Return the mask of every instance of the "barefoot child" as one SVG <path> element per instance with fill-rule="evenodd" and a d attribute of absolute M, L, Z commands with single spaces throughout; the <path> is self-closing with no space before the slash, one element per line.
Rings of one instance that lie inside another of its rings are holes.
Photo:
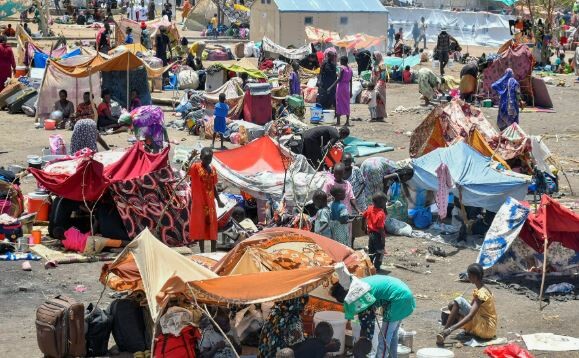
<path fill-rule="evenodd" d="M 480 264 L 474 263 L 469 266 L 467 270 L 469 281 L 477 287 L 473 292 L 473 298 L 470 303 L 462 296 L 457 298 L 449 304 L 450 314 L 443 331 L 437 335 L 437 344 L 443 344 L 445 339 L 455 330 L 462 328 L 468 333 L 484 339 L 490 339 L 496 336 L 497 318 L 494 296 L 487 287 L 483 284 L 483 269 Z"/>
<path fill-rule="evenodd" d="M 384 254 L 386 233 L 385 228 L 386 213 L 385 212 L 387 200 L 385 193 L 377 193 L 372 197 L 373 205 L 370 205 L 363 215 L 366 220 L 369 239 L 369 255 L 377 271 L 380 270 Z"/>
<path fill-rule="evenodd" d="M 330 190 L 330 194 L 333 198 L 333 202 L 330 206 L 330 222 L 331 238 L 334 240 L 347 246 L 350 244 L 349 215 L 346 205 L 341 201 L 345 200 L 346 196 L 344 188 L 340 186 L 333 186 Z"/>
<path fill-rule="evenodd" d="M 212 148 L 215 148 L 215 143 L 216 137 L 219 133 L 221 144 L 221 149 L 225 149 L 224 144 L 224 138 L 223 136 L 227 128 L 226 125 L 226 117 L 228 113 L 229 109 L 228 105 L 225 103 L 226 97 L 224 92 L 219 95 L 219 103 L 216 104 L 214 110 L 214 131 L 213 135 Z"/>

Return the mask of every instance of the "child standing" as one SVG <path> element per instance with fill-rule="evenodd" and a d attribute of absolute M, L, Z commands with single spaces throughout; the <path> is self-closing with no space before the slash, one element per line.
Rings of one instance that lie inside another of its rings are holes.
<path fill-rule="evenodd" d="M 221 143 L 221 149 L 226 149 L 224 145 L 224 138 L 223 136 L 226 130 L 226 117 L 229 110 L 229 106 L 225 103 L 226 97 L 224 92 L 219 95 L 219 103 L 216 104 L 214 110 L 214 131 L 213 135 L 212 148 L 214 148 L 217 134 L 219 134 Z"/>
<path fill-rule="evenodd" d="M 290 95 L 297 95 L 297 96 L 301 95 L 301 86 L 299 72 L 299 64 L 296 60 L 292 64 L 292 71 L 290 74 L 289 79 L 290 91 Z"/>
<path fill-rule="evenodd" d="M 314 232 L 320 235 L 332 238 L 330 226 L 330 209 L 328 205 L 328 198 L 326 193 L 321 190 L 317 190 L 313 195 L 313 201 L 317 211 L 315 218 L 314 227 Z"/>
<path fill-rule="evenodd" d="M 386 213 L 385 212 L 387 200 L 385 193 L 378 193 L 373 196 L 372 200 L 373 204 L 369 206 L 367 210 L 362 214 L 366 220 L 369 239 L 369 255 L 377 271 L 380 270 L 384 253 L 386 233 L 385 228 Z"/>
<path fill-rule="evenodd" d="M 336 241 L 344 245 L 349 246 L 350 244 L 349 215 L 346 205 L 342 202 L 346 197 L 346 193 L 343 187 L 335 185 L 331 188 L 330 193 L 334 200 L 333 201 L 330 207 L 330 220 L 329 224 L 331 232 L 331 238 Z"/>
<path fill-rule="evenodd" d="M 369 83 L 367 91 L 368 91 L 368 106 L 370 114 L 370 121 L 376 121 L 377 119 L 377 106 L 378 94 L 373 83 Z"/>

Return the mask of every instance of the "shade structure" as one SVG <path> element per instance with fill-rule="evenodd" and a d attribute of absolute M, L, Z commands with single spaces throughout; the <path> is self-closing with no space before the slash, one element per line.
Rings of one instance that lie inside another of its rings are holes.
<path fill-rule="evenodd" d="M 106 167 L 101 163 L 95 160 L 91 152 L 79 159 L 75 159 L 78 163 L 74 173 L 52 173 L 42 170 L 30 169 L 32 174 L 40 184 L 53 193 L 64 198 L 77 201 L 94 201 L 99 199 L 112 182 L 124 180 L 129 180 L 160 169 L 168 165 L 169 148 L 165 148 L 160 154 L 152 154 L 145 151 L 142 143 L 138 142 L 134 145 L 116 162 Z"/>
<path fill-rule="evenodd" d="M 243 174 L 254 174 L 266 171 L 276 173 L 283 173 L 288 162 L 291 161 L 291 156 L 287 155 L 269 136 L 265 136 L 253 141 L 245 146 L 226 151 L 216 152 L 213 157 L 223 165 L 233 170 Z M 284 160 L 286 163 L 284 167 Z"/>

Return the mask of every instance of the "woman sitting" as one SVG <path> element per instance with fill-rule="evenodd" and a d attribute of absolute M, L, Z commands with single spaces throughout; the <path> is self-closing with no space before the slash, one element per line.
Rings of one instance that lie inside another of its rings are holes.
<path fill-rule="evenodd" d="M 497 317 L 494 297 L 490 290 L 483 284 L 483 269 L 480 264 L 474 263 L 468 267 L 467 272 L 469 281 L 477 287 L 473 292 L 473 297 L 470 303 L 462 296 L 457 298 L 449 304 L 450 314 L 443 331 L 437 335 L 437 344 L 443 344 L 446 337 L 456 330 L 462 328 L 469 334 L 485 339 L 490 339 L 496 336 L 497 322 Z"/>

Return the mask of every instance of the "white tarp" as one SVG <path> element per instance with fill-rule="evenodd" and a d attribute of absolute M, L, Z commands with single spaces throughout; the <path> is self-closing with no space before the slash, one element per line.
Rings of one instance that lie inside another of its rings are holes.
<path fill-rule="evenodd" d="M 534 333 L 536 334 L 523 335 L 522 337 L 528 350 L 555 351 L 575 351 L 579 350 L 579 339 L 573 337 L 558 335 L 551 333 Z"/>
<path fill-rule="evenodd" d="M 311 52 L 311 46 L 308 44 L 296 49 L 291 49 L 285 48 L 275 43 L 267 37 L 263 37 L 262 46 L 263 50 L 281 55 L 289 59 L 294 60 L 300 60 L 308 56 Z"/>
<path fill-rule="evenodd" d="M 424 17 L 427 25 L 426 37 L 429 42 L 435 42 L 442 27 L 446 27 L 449 34 L 456 38 L 461 46 L 470 45 L 500 46 L 512 37 L 509 30 L 509 20 L 515 18 L 507 15 L 499 15 L 483 12 L 458 12 L 434 9 L 391 7 L 387 7 L 389 14 L 389 24 L 393 24 L 396 31 L 402 26 L 405 40 L 411 40 L 410 44 L 413 45 L 412 29 L 415 22 L 420 23 L 421 17 Z"/>

